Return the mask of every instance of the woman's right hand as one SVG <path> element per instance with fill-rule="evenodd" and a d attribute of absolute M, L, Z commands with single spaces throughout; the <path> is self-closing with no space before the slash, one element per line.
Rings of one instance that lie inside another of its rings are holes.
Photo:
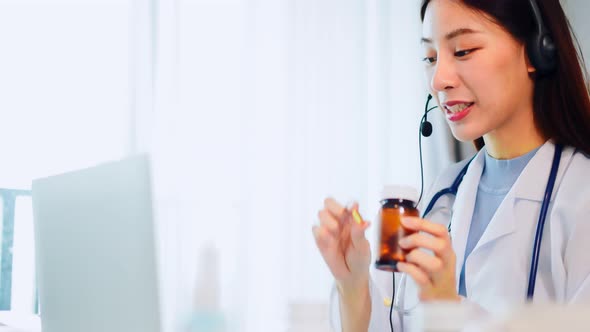
<path fill-rule="evenodd" d="M 341 295 L 357 293 L 368 290 L 369 268 L 371 258 L 370 245 L 364 234 L 370 223 L 363 221 L 359 224 L 352 218 L 352 211 L 358 211 L 358 204 L 353 204 L 350 208 L 346 208 L 330 197 L 324 200 L 324 208 L 318 212 L 320 226 L 313 226 L 313 232 L 317 246 L 335 279 Z"/>

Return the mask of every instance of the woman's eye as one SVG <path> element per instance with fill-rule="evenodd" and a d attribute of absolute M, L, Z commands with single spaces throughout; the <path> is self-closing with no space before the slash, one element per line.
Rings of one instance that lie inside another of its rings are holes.
<path fill-rule="evenodd" d="M 456 57 L 461 58 L 466 56 L 472 53 L 478 49 L 476 48 L 471 48 L 473 49 L 460 50 L 455 52 L 454 55 Z M 437 61 L 437 57 L 435 56 L 431 56 L 433 57 L 425 57 L 421 60 L 424 62 L 428 64 L 432 64 L 436 62 Z"/>
<path fill-rule="evenodd" d="M 457 57 L 463 57 L 468 55 L 472 53 L 475 49 L 469 49 L 465 50 L 461 50 L 454 53 L 456 54 L 453 54 Z"/>
<path fill-rule="evenodd" d="M 428 64 L 432 64 L 432 63 L 436 62 L 436 57 L 426 57 L 421 60 Z"/>

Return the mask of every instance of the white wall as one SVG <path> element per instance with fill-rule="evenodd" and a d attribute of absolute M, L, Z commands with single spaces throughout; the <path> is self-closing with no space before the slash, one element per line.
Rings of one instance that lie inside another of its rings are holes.
<path fill-rule="evenodd" d="M 586 0 L 561 0 L 562 4 L 569 18 L 579 42 L 580 42 L 583 53 L 586 60 L 587 67 L 590 56 L 590 21 L 588 18 L 590 14 L 590 1 Z"/>

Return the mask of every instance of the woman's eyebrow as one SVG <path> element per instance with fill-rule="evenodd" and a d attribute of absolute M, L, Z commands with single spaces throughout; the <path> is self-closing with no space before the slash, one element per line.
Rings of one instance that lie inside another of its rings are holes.
<path fill-rule="evenodd" d="M 480 31 L 474 30 L 470 28 L 459 28 L 450 32 L 445 35 L 445 38 L 447 41 L 457 37 L 461 35 L 468 34 L 480 33 Z M 424 43 L 428 43 L 432 44 L 432 39 L 431 39 L 423 37 L 421 39 L 421 43 L 424 44 Z"/>

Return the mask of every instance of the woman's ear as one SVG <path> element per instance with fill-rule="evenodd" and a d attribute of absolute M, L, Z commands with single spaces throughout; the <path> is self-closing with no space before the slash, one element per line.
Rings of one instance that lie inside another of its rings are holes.
<path fill-rule="evenodd" d="M 529 74 L 532 74 L 536 72 L 536 69 L 532 64 L 529 57 L 527 52 L 526 51 L 526 47 L 523 47 L 524 53 L 525 62 L 527 67 L 527 70 Z"/>
<path fill-rule="evenodd" d="M 529 63 L 528 58 L 527 56 L 527 70 L 529 74 L 531 74 L 536 72 L 536 68 Z"/>

